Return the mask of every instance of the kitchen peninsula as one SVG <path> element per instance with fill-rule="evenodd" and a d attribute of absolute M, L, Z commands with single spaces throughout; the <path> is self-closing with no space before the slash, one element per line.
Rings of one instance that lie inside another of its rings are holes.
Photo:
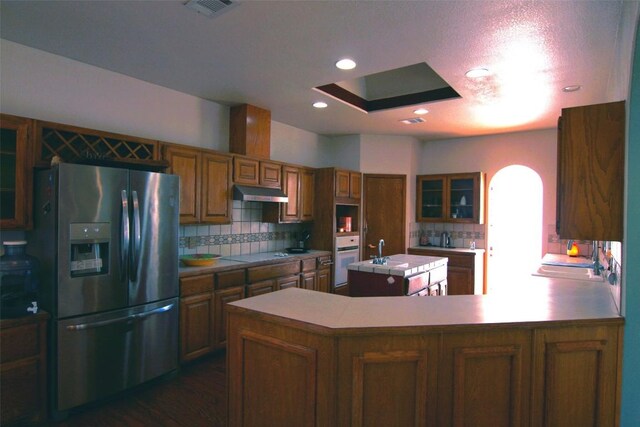
<path fill-rule="evenodd" d="M 384 297 L 354 298 L 299 289 L 289 289 L 228 304 L 228 405 L 229 425 L 308 425 L 331 426 L 387 425 L 449 426 L 454 425 L 616 425 L 620 400 L 621 352 L 623 325 L 607 285 L 566 280 L 531 277 L 524 287 L 527 292 L 496 295 L 472 295 L 431 298 Z"/>

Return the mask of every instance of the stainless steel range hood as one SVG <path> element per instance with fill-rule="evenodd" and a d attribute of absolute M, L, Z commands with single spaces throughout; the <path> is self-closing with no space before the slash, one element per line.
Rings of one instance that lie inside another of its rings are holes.
<path fill-rule="evenodd" d="M 276 188 L 260 187 L 255 187 L 239 185 L 234 185 L 233 196 L 234 200 L 247 201 L 267 202 L 288 203 L 288 196 L 281 190 Z"/>

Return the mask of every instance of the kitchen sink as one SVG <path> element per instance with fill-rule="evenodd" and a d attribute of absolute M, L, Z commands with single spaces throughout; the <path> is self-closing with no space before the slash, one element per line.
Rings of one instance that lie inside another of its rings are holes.
<path fill-rule="evenodd" d="M 397 267 L 401 268 L 403 267 L 407 267 L 410 265 L 406 262 L 389 260 L 385 260 L 384 264 L 378 264 L 378 265 L 390 267 Z M 368 263 L 374 264 L 373 260 L 372 260 Z"/>
<path fill-rule="evenodd" d="M 538 276 L 558 278 L 562 278 L 587 281 L 604 281 L 603 276 L 594 275 L 592 268 L 566 266 L 548 265 L 541 265 L 533 274 L 534 276 Z"/>

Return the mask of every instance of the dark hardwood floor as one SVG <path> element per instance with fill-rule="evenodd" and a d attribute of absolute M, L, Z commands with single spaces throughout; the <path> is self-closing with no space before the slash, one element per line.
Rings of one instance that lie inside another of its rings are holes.
<path fill-rule="evenodd" d="M 66 420 L 59 422 L 49 422 L 49 426 L 63 427 L 150 426 L 187 426 L 191 427 L 204 426 L 226 426 L 226 396 L 225 353 L 221 352 L 181 367 L 177 376 L 144 386 L 115 398 L 72 412 Z"/>

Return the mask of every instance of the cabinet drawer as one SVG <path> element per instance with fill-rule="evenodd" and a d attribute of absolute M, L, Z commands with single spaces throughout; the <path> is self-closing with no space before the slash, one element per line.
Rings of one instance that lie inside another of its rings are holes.
<path fill-rule="evenodd" d="M 240 270 L 235 270 L 217 273 L 215 274 L 216 278 L 216 289 L 219 289 L 236 286 L 243 286 L 245 283 L 245 269 L 238 269 Z"/>
<path fill-rule="evenodd" d="M 309 259 L 305 259 L 301 260 L 301 271 L 304 272 L 311 271 L 316 269 L 316 260 L 315 258 L 311 258 Z"/>
<path fill-rule="evenodd" d="M 40 333 L 39 324 L 33 323 L 2 330 L 0 333 L 0 340 L 2 347 L 0 354 L 0 363 L 5 363 L 38 355 L 40 351 Z"/>
<path fill-rule="evenodd" d="M 329 267 L 332 263 L 332 259 L 330 255 L 326 255 L 326 256 L 317 257 L 316 260 L 316 265 L 317 269 L 325 268 Z"/>
<path fill-rule="evenodd" d="M 445 253 L 447 254 L 442 256 L 448 257 L 448 264 L 455 267 L 472 268 L 474 267 L 474 255 L 454 255 L 450 253 Z"/>
<path fill-rule="evenodd" d="M 213 290 L 214 286 L 214 279 L 213 274 L 207 274 L 209 275 L 204 275 L 184 278 L 180 279 L 180 296 L 186 296 L 206 292 Z"/>
<path fill-rule="evenodd" d="M 300 272 L 300 263 L 297 261 L 288 263 L 247 268 L 247 280 L 249 283 L 253 283 L 278 277 L 293 275 Z"/>

